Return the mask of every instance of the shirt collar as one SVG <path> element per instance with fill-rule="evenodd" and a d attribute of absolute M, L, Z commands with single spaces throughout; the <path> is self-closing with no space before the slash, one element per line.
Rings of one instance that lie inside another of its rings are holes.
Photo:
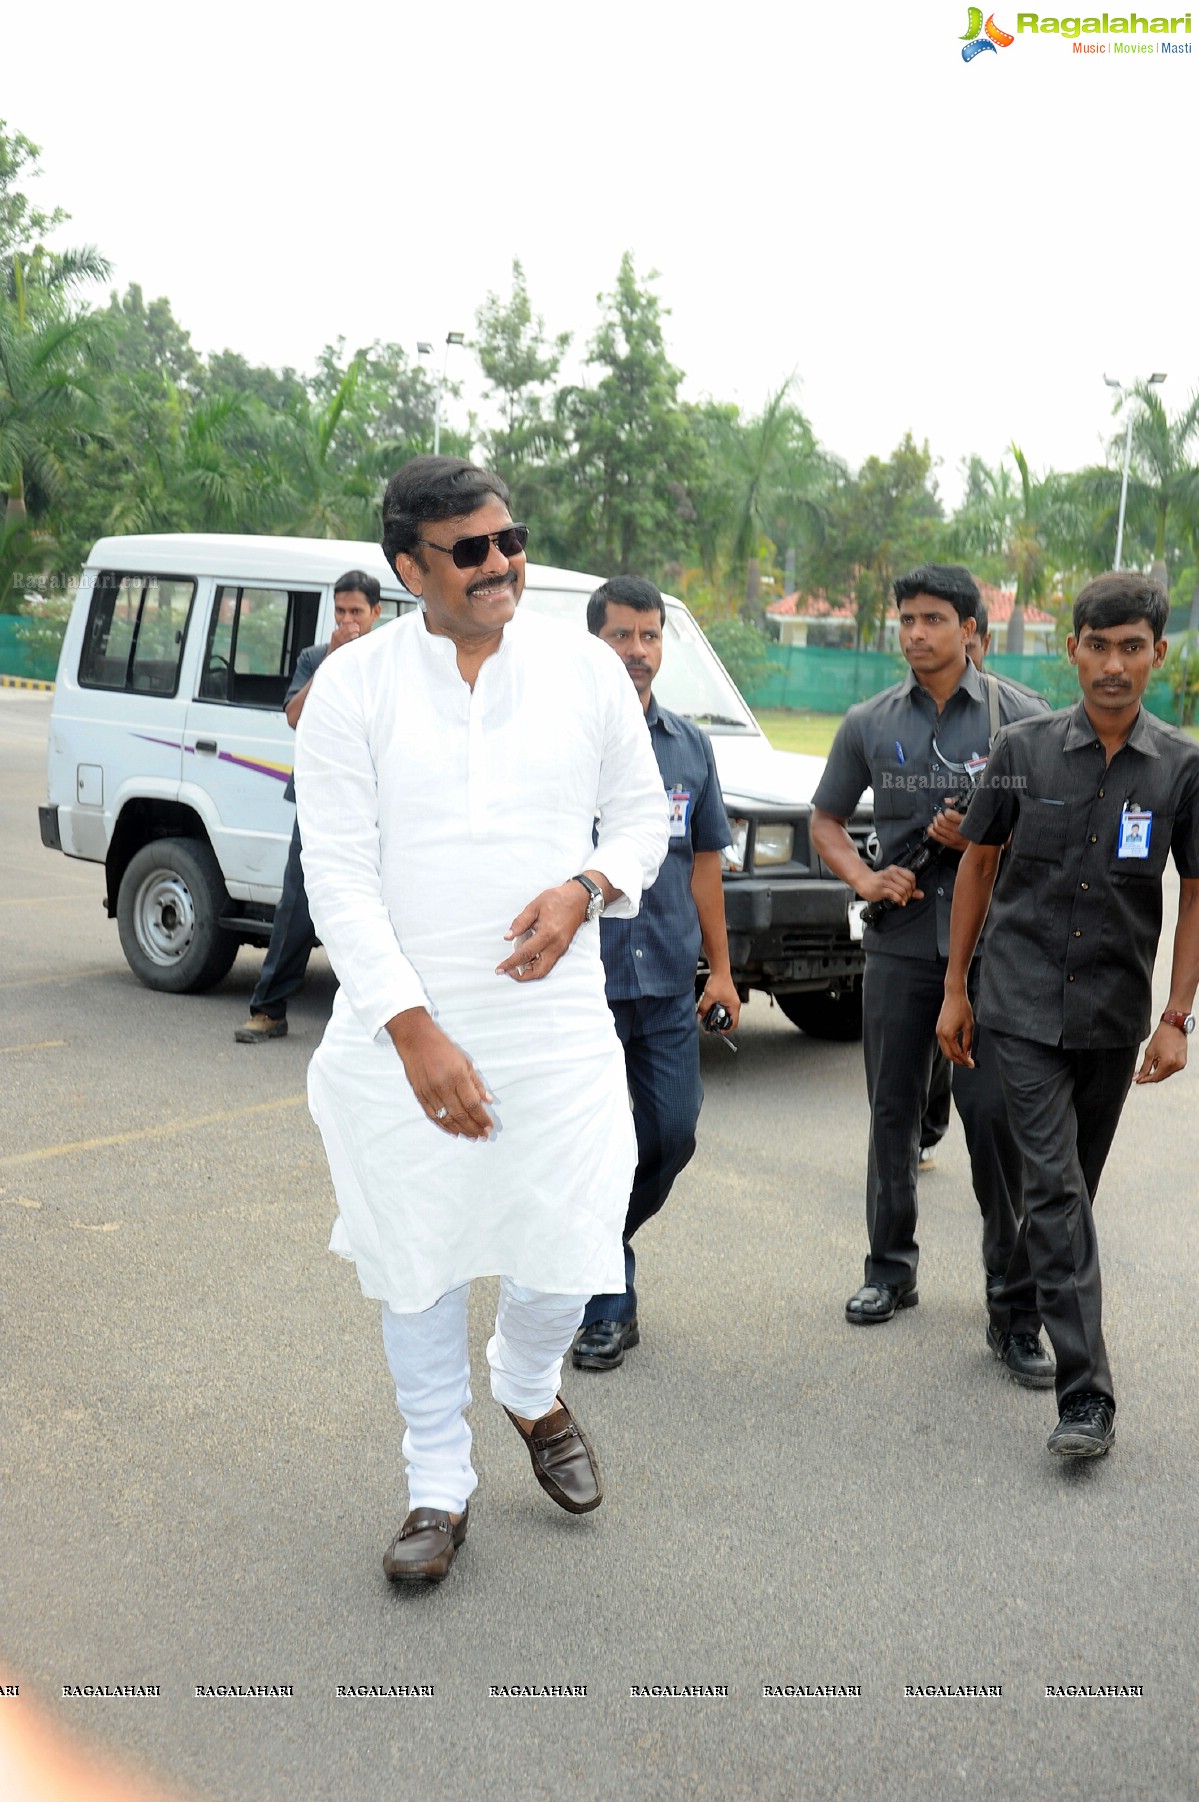
<path fill-rule="evenodd" d="M 984 698 L 982 677 L 971 660 L 967 657 L 965 669 L 959 683 L 949 698 L 964 690 L 972 699 L 981 702 Z M 908 698 L 916 691 L 927 693 L 918 680 L 910 665 L 901 684 L 901 690 Z"/>
<path fill-rule="evenodd" d="M 659 708 L 656 698 L 651 691 L 649 705 L 646 711 L 647 727 L 652 728 L 660 724 L 663 729 L 672 735 L 678 735 L 679 729 L 678 722 L 667 710 Z"/>
<path fill-rule="evenodd" d="M 1084 703 L 1080 700 L 1072 711 L 1063 749 L 1069 751 L 1097 744 L 1095 729 L 1086 712 Z M 1139 710 L 1133 726 L 1122 748 L 1129 747 L 1146 756 L 1159 757 L 1160 753 L 1150 721 L 1150 717 L 1142 705 Z"/>

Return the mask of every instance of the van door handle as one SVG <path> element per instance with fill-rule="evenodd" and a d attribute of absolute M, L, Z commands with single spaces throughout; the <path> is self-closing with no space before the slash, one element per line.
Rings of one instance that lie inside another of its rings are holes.
<path fill-rule="evenodd" d="M 197 753 L 216 754 L 218 749 L 217 741 L 210 739 L 197 739 L 195 749 Z"/>

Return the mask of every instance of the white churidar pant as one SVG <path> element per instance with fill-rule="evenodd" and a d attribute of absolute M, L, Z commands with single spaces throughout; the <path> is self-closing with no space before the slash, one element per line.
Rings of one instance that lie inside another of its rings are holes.
<path fill-rule="evenodd" d="M 463 1284 L 420 1313 L 398 1313 L 382 1303 L 383 1344 L 406 1428 L 401 1446 L 407 1469 L 410 1509 L 426 1507 L 460 1513 L 478 1484 L 471 1462 L 472 1435 L 464 1412 L 471 1402 L 467 1328 L 469 1284 Z M 588 1296 L 543 1294 L 501 1278 L 494 1335 L 486 1348 L 495 1400 L 523 1419 L 538 1420 L 551 1410 L 557 1398 L 564 1355 L 581 1320 Z"/>

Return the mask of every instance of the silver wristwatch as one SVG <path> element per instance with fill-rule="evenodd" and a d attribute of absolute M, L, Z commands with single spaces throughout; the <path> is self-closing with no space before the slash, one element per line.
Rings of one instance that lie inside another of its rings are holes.
<path fill-rule="evenodd" d="M 581 873 L 575 875 L 570 879 L 581 884 L 589 894 L 585 917 L 588 922 L 596 920 L 604 913 L 605 901 L 602 890 L 587 876 Z"/>

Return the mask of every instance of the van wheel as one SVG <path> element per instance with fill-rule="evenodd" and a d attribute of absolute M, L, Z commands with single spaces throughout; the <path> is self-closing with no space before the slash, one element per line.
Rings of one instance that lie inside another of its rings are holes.
<path fill-rule="evenodd" d="M 230 971 L 239 947 L 238 937 L 218 924 L 228 900 L 219 867 L 209 846 L 198 839 L 160 839 L 145 845 L 130 861 L 119 887 L 117 917 L 122 948 L 132 972 L 149 988 L 174 993 L 191 993 L 208 989 Z"/>
<path fill-rule="evenodd" d="M 844 990 L 779 994 L 774 997 L 785 1016 L 809 1036 L 827 1040 L 845 1042 L 860 1039 L 862 1035 L 862 990 L 859 982 Z"/>

